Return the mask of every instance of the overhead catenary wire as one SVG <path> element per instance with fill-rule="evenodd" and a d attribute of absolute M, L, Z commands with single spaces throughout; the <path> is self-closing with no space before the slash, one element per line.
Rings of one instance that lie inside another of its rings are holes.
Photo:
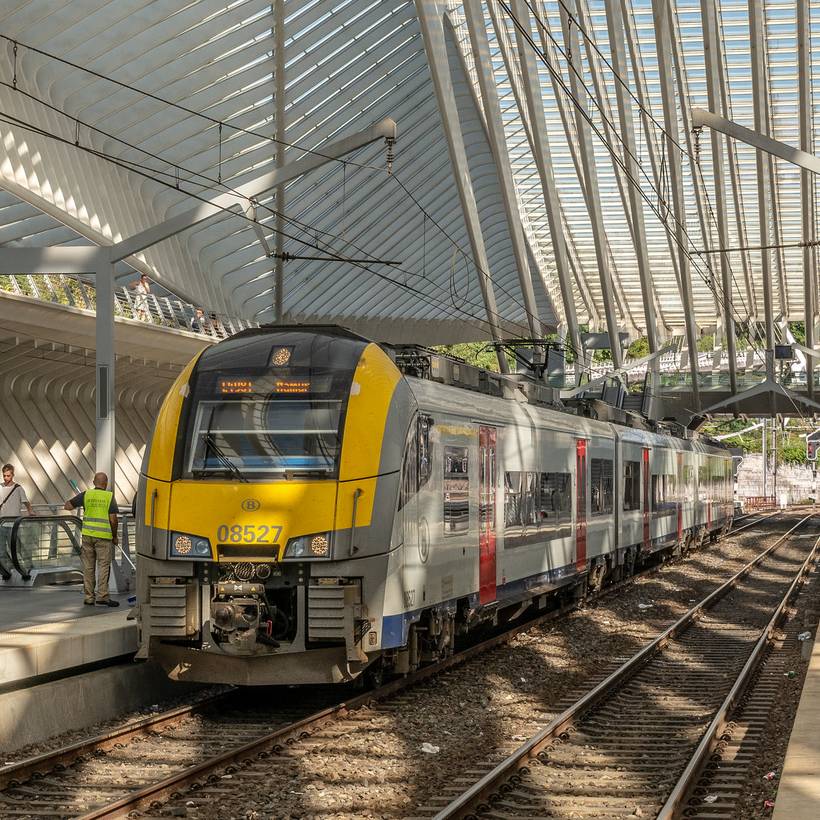
<path fill-rule="evenodd" d="M 599 129 L 590 115 L 574 96 L 561 75 L 534 41 L 528 29 L 518 20 L 511 7 L 505 0 L 495 0 L 502 6 L 515 27 L 522 35 L 573 104 L 577 108 L 628 180 L 636 189 L 674 241 L 688 257 L 692 266 L 709 289 L 713 291 L 716 297 L 720 298 L 719 291 L 723 289 L 717 282 L 717 278 L 710 269 L 711 276 L 706 276 L 693 257 L 687 245 L 681 243 L 670 230 L 667 220 L 643 190 L 639 182 L 630 173 L 625 163 Z M 567 60 L 570 70 L 580 77 L 583 87 L 598 109 L 600 116 L 608 122 L 619 141 L 623 142 L 614 125 L 603 110 L 597 97 L 588 87 L 584 77 L 577 70 L 571 60 Z M 533 13 L 539 27 L 551 41 L 558 52 L 566 58 L 567 54 L 530 4 L 530 0 L 525 0 L 528 7 Z M 669 206 L 652 180 L 638 162 L 642 174 L 647 180 L 652 191 L 666 206 L 666 212 L 670 212 Z M 695 247 L 686 225 L 673 216 L 674 222 L 678 224 L 690 244 Z M 733 274 L 733 282 L 742 303 L 746 308 L 742 293 Z M 573 17 L 574 23 L 585 37 L 589 36 Z M 745 320 L 735 315 L 735 320 L 742 326 Z M 637 159 L 624 144 L 624 150 L 637 161 Z M 647 112 L 646 108 L 638 102 L 641 110 Z M 680 147 L 676 140 L 670 137 L 674 143 Z M 661 127 L 664 134 L 668 133 Z"/>
<path fill-rule="evenodd" d="M 456 318 L 468 317 L 473 325 L 484 333 L 488 332 L 490 321 L 461 308 L 454 311 L 431 295 L 380 272 L 367 265 L 340 255 L 334 254 L 331 261 L 351 264 L 385 281 L 414 294 L 433 307 Z M 124 161 L 84 145 L 75 145 L 73 140 L 50 132 L 40 127 L 0 110 L 0 120 L 20 128 L 74 147 L 120 167 L 170 188 L 175 187 L 173 183 L 158 179 L 147 172 L 131 165 Z M 317 243 L 273 228 L 286 238 L 327 254 L 328 249 Z M 255 221 L 244 213 L 230 208 L 213 206 L 227 215 L 234 216 L 249 222 Z M 187 194 L 204 203 L 213 205 L 207 198 L 188 190 Z M 496 317 L 500 319 L 508 326 L 515 327 L 517 323 L 496 313 Z M 425 284 L 441 287 L 427 279 Z M 518 325 L 523 332 L 528 332 L 524 325 Z"/>
<path fill-rule="evenodd" d="M 203 173 L 186 169 L 186 173 L 236 194 L 239 194 L 222 182 L 222 129 L 224 125 L 236 132 L 246 134 L 343 164 L 345 168 L 349 165 L 379 171 L 384 169 L 348 159 L 330 156 L 317 149 L 307 148 L 298 144 L 278 139 L 251 129 L 233 125 L 227 120 L 221 120 L 133 85 L 103 74 L 42 49 L 0 33 L 0 38 L 12 44 L 16 58 L 18 48 L 25 48 L 41 56 L 127 90 L 202 119 L 217 127 L 219 136 L 219 171 L 216 180 Z M 180 189 L 179 171 L 184 169 L 180 164 L 159 156 L 88 123 L 82 123 L 86 127 L 111 139 L 115 140 L 160 162 L 168 163 L 173 170 L 169 172 L 158 169 L 151 169 L 156 173 L 174 177 L 174 187 Z M 388 174 L 412 200 L 415 206 L 421 210 L 457 249 L 467 263 L 473 265 L 480 276 L 489 277 L 488 272 L 482 270 L 429 213 L 396 174 Z M 15 58 L 13 90 L 24 93 L 30 98 L 75 121 L 79 127 L 80 121 L 45 101 L 21 89 L 16 70 L 17 63 Z M 507 289 L 494 282 L 494 287 L 504 293 L 529 315 L 529 311 L 523 303 Z M 583 351 L 575 351 L 567 340 L 564 345 L 575 353 L 577 362 L 584 359 Z M 117 162 L 139 167 L 138 163 L 118 157 Z M 454 304 L 454 291 L 449 295 Z M 102 152 L 97 152 L 100 158 L 105 158 Z M 512 321 L 501 316 L 507 324 Z M 75 138 L 75 145 L 79 147 L 79 140 Z"/>

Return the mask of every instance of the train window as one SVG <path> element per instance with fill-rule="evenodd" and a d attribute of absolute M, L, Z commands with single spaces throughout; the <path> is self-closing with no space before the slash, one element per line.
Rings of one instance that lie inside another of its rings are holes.
<path fill-rule="evenodd" d="M 613 461 L 609 459 L 602 459 L 592 458 L 590 462 L 591 470 L 590 490 L 591 494 L 591 515 L 600 515 L 611 514 L 613 510 Z"/>
<path fill-rule="evenodd" d="M 522 473 L 518 471 L 507 471 L 504 475 L 505 486 L 504 505 L 505 528 L 521 527 L 523 522 L 522 517 L 522 500 L 521 483 Z"/>
<path fill-rule="evenodd" d="M 571 475 L 567 473 L 539 473 L 538 521 L 540 526 L 544 527 L 557 523 L 567 523 L 571 521 L 571 508 L 572 504 L 571 485 Z"/>
<path fill-rule="evenodd" d="M 444 534 L 456 534 L 469 531 L 469 474 L 468 451 L 467 447 L 453 446 L 445 446 L 444 452 Z"/>
<path fill-rule="evenodd" d="M 628 511 L 631 510 L 639 510 L 641 505 L 640 481 L 641 469 L 640 461 L 624 461 L 624 496 L 623 509 Z"/>
<path fill-rule="evenodd" d="M 431 417 L 424 415 L 420 415 L 417 422 L 418 440 L 417 446 L 418 464 L 418 485 L 419 489 L 426 485 L 432 472 L 432 453 L 430 445 L 430 428 L 432 425 L 432 421 Z"/>
<path fill-rule="evenodd" d="M 675 476 L 670 474 L 653 474 L 651 478 L 652 482 L 652 508 L 655 513 L 661 515 L 671 513 L 676 507 L 676 483 Z"/>
<path fill-rule="evenodd" d="M 405 505 L 415 494 L 418 488 L 418 439 L 415 433 L 417 431 L 411 429 L 411 433 L 408 437 L 402 471 L 402 479 L 400 488 L 398 509 L 401 510 Z"/>
<path fill-rule="evenodd" d="M 691 499 L 694 486 L 693 487 L 694 471 L 692 464 L 684 464 L 682 468 L 682 487 L 687 500 Z"/>

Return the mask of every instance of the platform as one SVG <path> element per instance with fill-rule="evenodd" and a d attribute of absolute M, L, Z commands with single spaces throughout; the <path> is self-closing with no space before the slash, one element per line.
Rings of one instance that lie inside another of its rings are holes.
<path fill-rule="evenodd" d="M 772 820 L 806 820 L 817 817 L 820 804 L 820 641 L 815 633 L 815 641 L 782 772 Z"/>
<path fill-rule="evenodd" d="M 129 609 L 126 595 L 112 596 L 122 604 L 118 609 L 84 606 L 81 586 L 73 585 L 69 587 L 47 587 L 31 589 L 0 589 L 0 690 L 14 688 L 34 679 L 68 672 L 73 669 L 101 663 L 134 653 L 137 647 L 137 631 L 135 622 L 127 620 Z"/>

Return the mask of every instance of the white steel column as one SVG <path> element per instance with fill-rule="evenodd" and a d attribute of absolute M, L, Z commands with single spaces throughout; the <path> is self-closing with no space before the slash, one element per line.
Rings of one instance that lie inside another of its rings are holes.
<path fill-rule="evenodd" d="M 809 10 L 807 0 L 796 0 L 797 10 L 798 52 L 798 75 L 799 91 L 798 100 L 801 150 L 807 153 L 812 152 L 812 124 L 813 114 L 811 88 L 811 58 L 809 38 Z M 811 246 L 805 246 L 803 251 L 804 293 L 806 347 L 814 348 L 815 295 L 814 254 Z M 802 236 L 804 243 L 814 239 L 814 216 L 813 175 L 804 167 L 801 171 Z M 807 383 L 807 394 L 811 400 L 814 396 L 814 358 L 808 355 L 806 361 Z"/>
<path fill-rule="evenodd" d="M 637 186 L 640 175 L 637 160 L 637 152 L 631 99 L 620 82 L 615 79 L 615 87 L 618 111 L 621 127 L 621 137 L 624 143 L 624 162 L 632 181 L 626 180 L 632 227 L 641 284 L 646 331 L 650 352 L 654 353 L 659 349 L 654 302 L 653 298 L 654 286 L 649 264 L 642 200 Z M 620 3 L 616 1 L 605 4 L 613 70 L 617 76 L 625 79 L 627 75 L 623 25 Z"/>
<path fill-rule="evenodd" d="M 544 337 L 534 293 L 522 222 L 502 124 L 503 120 L 498 95 L 498 90 L 492 70 L 492 62 L 481 0 L 464 0 L 463 4 L 473 52 L 475 68 L 485 108 L 485 121 L 498 175 L 523 298 L 527 313 L 527 322 L 533 339 Z"/>
<path fill-rule="evenodd" d="M 277 141 L 275 148 L 275 162 L 277 170 L 284 166 L 285 146 L 285 79 L 284 28 L 284 0 L 274 0 L 273 6 L 274 26 L 273 48 L 274 52 L 275 137 Z M 274 322 L 282 322 L 284 314 L 283 302 L 284 274 L 284 262 L 282 258 L 283 244 L 285 197 L 285 185 L 283 181 L 276 188 L 276 207 L 274 247 Z"/>
<path fill-rule="evenodd" d="M 749 0 L 750 32 L 754 118 L 755 130 L 762 134 L 768 134 L 768 92 L 765 82 L 765 42 L 763 34 L 763 17 L 762 0 Z M 770 245 L 769 195 L 769 181 L 767 161 L 764 153 L 759 149 L 755 152 L 757 175 L 758 209 L 760 246 Z M 766 349 L 772 349 L 775 343 L 774 334 L 773 304 L 771 274 L 771 259 L 769 250 L 763 249 L 761 253 L 761 273 L 763 294 L 766 341 Z"/>
<path fill-rule="evenodd" d="M 550 235 L 570 342 L 579 365 L 575 368 L 577 381 L 586 363 L 575 306 L 566 239 L 561 220 L 561 206 L 552 169 L 552 160 L 534 52 L 517 29 L 515 30 L 523 90 L 523 102 L 529 115 L 530 126 L 526 131 L 538 173 L 547 214 Z M 530 17 L 524 0 L 513 0 L 513 9 L 519 20 L 529 26 Z M 507 45 L 498 37 L 511 83 L 514 83 L 513 61 L 507 52 Z"/>
<path fill-rule="evenodd" d="M 579 55 L 579 45 L 576 26 L 570 26 L 565 9 L 561 6 L 561 21 L 566 49 L 570 52 L 570 57 L 573 68 L 570 68 L 571 92 L 575 100 L 575 110 L 576 128 L 583 171 L 587 186 L 589 211 L 598 267 L 607 328 L 610 340 L 610 347 L 614 368 L 621 368 L 623 360 L 615 307 L 615 299 L 612 283 L 612 275 L 606 252 L 605 235 L 594 154 L 588 124 L 584 116 L 587 112 L 586 101 L 579 77 L 581 70 Z"/>
<path fill-rule="evenodd" d="M 110 486 L 114 487 L 115 441 L 115 394 L 114 387 L 115 365 L 114 338 L 114 271 L 109 248 L 77 246 L 54 246 L 56 247 L 0 248 L 0 274 L 95 274 L 96 298 L 96 445 L 95 450 L 96 470 L 105 472 L 109 475 Z"/>
<path fill-rule="evenodd" d="M 109 487 L 113 490 L 115 485 L 115 389 L 114 306 L 113 288 L 114 276 L 113 264 L 108 260 L 99 262 L 95 270 L 96 302 L 96 447 L 95 455 L 96 470 L 107 473 L 109 480 Z"/>
<path fill-rule="evenodd" d="M 415 0 L 430 73 L 442 121 L 442 128 L 448 143 L 448 149 L 454 177 L 462 207 L 465 225 L 469 237 L 475 266 L 492 337 L 497 344 L 501 339 L 498 324 L 498 313 L 478 211 L 470 176 L 448 61 L 442 18 L 443 11 L 438 0 Z M 510 372 L 503 350 L 497 346 L 498 365 L 502 373 Z"/>
<path fill-rule="evenodd" d="M 729 359 L 729 371 L 731 393 L 737 393 L 735 325 L 733 316 L 732 295 L 732 282 L 729 255 L 725 250 L 728 246 L 728 224 L 725 199 L 725 184 L 723 160 L 723 137 L 719 132 L 711 130 L 711 143 L 715 193 L 716 215 L 718 226 L 718 240 L 722 251 L 719 255 L 721 267 L 722 293 L 726 347 Z M 713 111 L 718 111 L 723 107 L 720 92 L 720 67 L 718 59 L 717 40 L 718 34 L 716 8 L 713 0 L 701 0 L 708 97 L 710 106 Z"/>
<path fill-rule="evenodd" d="M 678 248 L 678 262 L 691 376 L 692 380 L 692 394 L 695 412 L 700 410 L 698 358 L 696 326 L 695 322 L 691 279 L 690 258 L 687 252 L 687 238 L 684 232 L 686 221 L 685 203 L 682 184 L 681 155 L 675 143 L 679 135 L 679 129 L 672 74 L 671 41 L 674 34 L 671 30 L 664 0 L 653 0 L 653 13 L 658 57 L 659 79 L 661 84 L 667 157 L 669 162 L 670 183 L 674 198 L 675 235 Z M 681 105 L 686 106 L 686 100 L 681 99 Z"/>

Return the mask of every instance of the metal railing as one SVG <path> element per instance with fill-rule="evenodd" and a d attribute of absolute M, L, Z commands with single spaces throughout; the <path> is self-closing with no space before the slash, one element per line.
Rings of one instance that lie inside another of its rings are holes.
<path fill-rule="evenodd" d="M 138 293 L 128 286 L 114 289 L 115 315 L 144 322 L 148 324 L 201 334 L 217 340 L 227 338 L 244 329 L 258 327 L 258 323 L 240 318 L 205 310 L 203 317 L 196 317 L 197 307 L 174 296 Z M 49 302 L 92 311 L 96 311 L 96 291 L 93 283 L 79 275 L 57 274 L 16 274 L 0 276 L 0 290 Z"/>
<path fill-rule="evenodd" d="M 81 541 L 82 517 L 63 512 L 61 505 L 40 504 L 34 507 L 35 516 L 0 517 L 0 578 L 12 585 L 38 585 L 44 583 L 69 582 L 81 578 Z M 112 564 L 117 591 L 124 592 L 133 588 L 135 573 L 133 546 L 134 522 L 130 513 L 121 513 L 119 517 L 118 540 Z"/>

